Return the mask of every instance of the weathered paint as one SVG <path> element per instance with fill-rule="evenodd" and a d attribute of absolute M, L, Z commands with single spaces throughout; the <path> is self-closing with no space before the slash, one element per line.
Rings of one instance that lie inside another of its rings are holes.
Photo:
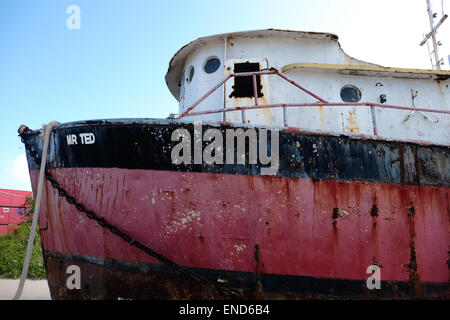
<path fill-rule="evenodd" d="M 204 275 L 210 280 L 239 289 L 242 298 L 307 298 L 328 297 L 351 298 L 372 297 L 379 298 L 450 298 L 448 276 L 450 159 L 449 152 L 448 78 L 446 72 L 388 69 L 349 57 L 342 50 L 334 34 L 286 31 L 272 29 L 220 35 L 198 39 L 183 47 L 171 60 L 166 78 L 170 91 L 180 102 L 180 114 L 191 111 L 182 121 L 142 119 L 101 120 L 64 124 L 54 128 L 47 166 L 56 180 L 76 199 L 124 232 L 184 267 Z M 167 267 L 90 221 L 69 204 L 47 183 L 44 190 L 43 211 L 39 223 L 48 277 L 53 298 L 175 298 L 196 299 L 222 298 L 212 288 L 170 271 Z M 192 135 L 194 119 L 217 122 L 203 128 L 219 128 L 222 133 L 240 123 L 241 128 L 284 128 L 280 135 L 280 164 L 275 176 L 261 176 L 261 164 L 229 165 L 176 165 L 171 162 L 171 133 L 178 128 L 186 128 Z M 266 74 L 260 76 L 263 95 L 236 99 L 231 96 L 232 65 L 236 62 L 258 62 Z M 79 264 L 84 275 L 83 290 L 75 292 L 65 288 L 65 268 L 71 264 Z M 381 267 L 382 291 L 369 292 L 366 287 L 367 267 L 373 264 Z M 361 90 L 362 102 L 350 105 L 339 101 L 341 87 L 351 84 Z M 67 144 L 67 136 L 87 133 L 94 135 L 96 144 Z M 219 69 L 209 75 L 203 71 L 204 64 L 212 56 L 222 61 Z M 34 191 L 37 184 L 38 169 L 29 157 L 29 165 Z M 42 143 L 35 133 L 27 140 L 39 151 Z M 286 69 L 287 76 L 275 71 L 299 62 L 311 65 Z M 419 114 L 437 109 L 437 122 Z M 192 81 L 185 76 L 192 67 L 196 70 Z M 258 105 L 244 112 L 241 104 Z M 411 100 L 410 90 L 420 93 Z M 224 108 L 233 112 L 222 115 Z"/>
<path fill-rule="evenodd" d="M 262 97 L 257 98 L 255 103 L 255 97 L 241 98 L 230 97 L 234 87 L 236 78 L 234 77 L 225 83 L 225 109 L 241 106 L 250 105 L 267 104 L 270 99 L 270 92 L 269 90 L 270 86 L 269 81 L 270 77 L 261 75 L 259 79 L 262 90 Z M 268 126 L 272 125 L 271 109 L 263 109 L 261 110 L 250 111 L 245 113 L 245 123 L 263 123 Z M 225 66 L 225 77 L 234 74 L 234 63 L 243 63 L 247 62 L 254 63 L 258 63 L 260 67 L 260 70 L 267 69 L 268 65 L 267 60 L 262 58 L 248 58 L 244 59 L 227 59 Z M 226 121 L 237 123 L 242 120 L 241 112 L 238 111 L 234 112 L 229 112 L 225 113 L 225 117 Z"/>
<path fill-rule="evenodd" d="M 182 74 L 189 61 L 193 56 L 191 53 L 195 51 L 197 52 L 203 47 L 208 47 L 209 45 L 217 43 L 218 49 L 213 55 L 224 58 L 225 54 L 223 47 L 224 39 L 226 39 L 227 47 L 226 58 L 241 58 L 238 53 L 234 52 L 230 57 L 228 53 L 235 45 L 236 41 L 239 42 L 239 38 L 243 37 L 258 38 L 278 37 L 281 35 L 292 40 L 299 39 L 324 40 L 329 39 L 334 41 L 338 39 L 336 35 L 328 33 L 295 31 L 272 29 L 266 30 L 261 30 L 221 34 L 197 39 L 182 47 L 172 58 L 169 63 L 169 67 L 165 79 L 170 91 L 176 99 L 179 99 L 180 93 L 180 86 L 177 86 Z M 212 55 L 211 51 L 205 51 L 199 57 L 203 63 L 205 58 Z M 298 62 L 298 60 L 293 59 L 291 63 Z M 260 56 L 258 55 L 251 55 L 254 57 Z M 357 60 L 352 58 L 350 59 Z"/>
<path fill-rule="evenodd" d="M 106 258 L 45 251 L 44 255 L 49 276 L 49 285 L 53 299 L 114 299 L 200 299 L 204 300 L 217 299 L 230 299 L 230 297 L 219 293 L 208 285 L 193 281 L 188 277 L 176 275 L 164 265 L 142 262 L 135 262 Z M 257 266 L 254 272 L 247 272 L 193 268 L 188 269 L 218 283 L 238 288 L 240 296 L 244 299 L 375 299 L 404 299 L 415 295 L 409 284 L 404 282 L 381 281 L 382 290 L 373 291 L 362 288 L 359 280 L 316 278 L 305 276 L 295 276 L 257 273 Z M 64 284 L 69 275 L 59 272 L 74 264 L 80 267 L 81 273 L 91 275 L 80 279 L 82 290 L 69 290 Z M 446 289 L 446 284 L 430 283 L 421 283 L 422 292 L 421 297 L 425 298 L 444 299 L 446 297 L 438 293 Z M 422 291 L 428 292 L 426 296 Z M 376 260 L 371 261 L 376 264 Z"/>
<path fill-rule="evenodd" d="M 382 267 L 382 280 L 407 284 L 414 271 L 420 275 L 420 283 L 442 285 L 448 281 L 447 251 L 448 247 L 448 221 L 447 212 L 449 188 L 403 186 L 375 183 L 348 182 L 302 179 L 198 173 L 184 173 L 163 171 L 90 168 L 56 169 L 51 172 L 73 194 L 84 204 L 135 238 L 183 266 L 213 270 L 240 271 L 250 273 L 254 271 L 254 246 L 259 245 L 260 266 L 259 273 L 264 274 L 305 276 L 317 279 L 359 280 L 362 289 L 368 276 L 365 272 L 374 257 Z M 136 262 L 158 263 L 154 260 L 93 223 L 66 202 L 47 183 L 45 196 L 46 220 L 40 220 L 43 249 L 55 252 Z M 414 225 L 415 266 L 411 268 L 411 224 L 410 209 L 413 204 L 415 208 Z M 376 224 L 370 212 L 375 204 L 379 208 Z M 445 285 L 441 291 L 422 293 L 446 295 Z M 38 172 L 34 171 L 32 176 L 35 183 Z M 62 284 L 52 283 L 57 288 Z"/>
<path fill-rule="evenodd" d="M 449 146 L 425 146 L 409 143 L 390 142 L 379 140 L 361 139 L 337 136 L 307 134 L 288 129 L 279 133 L 280 157 L 279 169 L 275 175 L 282 177 L 295 177 L 319 179 L 335 179 L 345 181 L 364 181 L 442 186 L 450 187 L 449 154 Z M 260 175 L 260 164 L 232 165 L 209 165 L 184 164 L 176 165 L 172 163 L 171 150 L 179 142 L 171 141 L 172 132 L 180 127 L 186 129 L 193 135 L 193 124 L 179 124 L 173 121 L 141 121 L 134 119 L 129 121 L 94 121 L 74 123 L 56 127 L 50 143 L 51 150 L 48 156 L 48 168 L 90 167 L 164 170 L 177 171 L 211 172 L 233 174 Z M 85 145 L 67 145 L 67 135 L 84 133 L 91 132 L 100 143 Z M 228 129 L 253 128 L 248 126 L 205 125 L 202 126 L 203 133 L 210 128 L 218 128 L 224 137 Z M 42 142 L 36 134 L 28 139 L 39 148 Z M 31 162 L 30 169 L 39 169 Z M 252 127 L 258 132 L 261 128 Z"/>
<path fill-rule="evenodd" d="M 383 67 L 349 57 L 342 51 L 336 37 L 330 35 L 276 30 L 260 30 L 256 31 L 213 36 L 199 39 L 183 48 L 175 55 L 170 64 L 166 79 L 169 88 L 178 100 L 179 89 L 178 85 L 182 75 L 192 66 L 196 67 L 198 80 L 186 86 L 185 96 L 180 107 L 180 114 L 184 112 L 217 83 L 226 78 L 232 72 L 234 62 L 251 61 L 260 62 L 262 68 L 274 68 L 286 73 L 287 77 L 326 100 L 332 102 L 342 102 L 340 95 L 341 88 L 346 85 L 353 85 L 361 91 L 361 102 L 380 103 L 380 96 L 384 96 L 385 104 L 449 111 L 447 102 L 450 98 L 450 71 L 442 71 Z M 377 120 L 376 127 L 377 134 L 386 139 L 406 140 L 418 140 L 445 145 L 450 142 L 450 114 L 424 113 L 417 112 L 406 122 L 402 121 L 412 112 L 396 109 L 386 109 L 376 108 L 374 115 L 369 106 L 353 109 L 353 105 L 344 105 L 334 108 L 326 107 L 319 115 L 315 108 L 276 108 L 245 111 L 246 121 L 256 125 L 286 126 L 283 119 L 287 118 L 288 126 L 314 131 L 318 130 L 329 133 L 372 134 L 374 130 L 374 116 Z M 258 101 L 259 105 L 315 103 L 315 98 L 298 90 L 287 82 L 274 76 L 261 76 L 266 94 L 265 101 Z M 219 110 L 223 109 L 224 103 L 226 108 L 251 106 L 255 104 L 251 97 L 237 99 L 229 98 L 234 79 L 225 83 L 225 88 L 215 92 L 192 111 Z M 229 121 L 236 124 L 242 122 L 242 111 L 234 111 L 224 115 L 220 113 L 205 113 L 189 116 L 187 120 Z M 222 61 L 221 68 L 209 76 L 203 70 L 204 63 L 211 56 L 217 57 Z M 413 107 L 410 94 L 411 89 L 418 91 L 419 95 Z M 223 40 L 225 36 L 232 37 L 232 42 Z"/>
<path fill-rule="evenodd" d="M 445 80 L 450 78 L 450 71 L 444 70 L 432 70 L 416 69 L 402 68 L 386 67 L 374 65 L 359 65 L 337 64 L 304 63 L 294 63 L 282 67 L 281 72 L 285 72 L 294 69 L 312 69 L 335 70 L 345 73 L 346 72 L 356 75 L 361 75 L 368 76 L 372 75 L 386 77 L 393 77 L 391 76 L 417 79 L 424 79 Z"/>
<path fill-rule="evenodd" d="M 448 213 L 450 184 L 448 147 L 442 147 L 283 132 L 280 136 L 280 169 L 276 177 L 260 176 L 258 168 L 248 165 L 236 166 L 170 166 L 170 133 L 181 125 L 168 121 L 139 121 L 135 119 L 67 124 L 56 127 L 51 140 L 48 167 L 57 181 L 83 204 L 135 238 L 181 265 L 203 271 L 214 281 L 228 281 L 242 290 L 244 297 L 278 297 L 285 298 L 318 297 L 322 294 L 344 298 L 368 296 L 365 284 L 367 267 L 375 262 L 382 267 L 381 275 L 386 291 L 374 294 L 380 298 L 435 297 L 448 297 L 448 265 L 449 225 Z M 191 291 L 201 286 L 167 271 L 156 261 L 89 220 L 59 196 L 50 184 L 46 182 L 43 199 L 43 213 L 39 222 L 51 291 L 54 298 L 86 297 L 179 298 L 205 298 L 209 295 L 219 298 L 218 294 L 205 289 L 200 297 Z M 84 293 L 68 292 L 64 286 L 64 266 L 79 262 L 88 280 Z M 67 146 L 66 134 L 92 131 L 101 144 Z M 30 162 L 33 190 L 37 184 L 38 168 Z M 41 142 L 36 134 L 28 140 L 39 150 Z M 138 279 L 149 286 L 153 285 L 158 289 L 152 292 L 137 284 Z M 184 124 L 185 128 L 192 130 L 192 125 Z"/>

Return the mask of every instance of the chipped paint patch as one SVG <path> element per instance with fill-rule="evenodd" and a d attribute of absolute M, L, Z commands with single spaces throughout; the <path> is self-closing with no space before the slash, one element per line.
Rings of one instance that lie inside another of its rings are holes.
<path fill-rule="evenodd" d="M 166 233 L 169 234 L 174 234 L 184 230 L 192 231 L 193 224 L 196 223 L 200 223 L 201 219 L 201 213 L 193 210 L 188 210 L 181 213 L 177 211 L 176 216 L 172 221 L 171 224 L 166 227 Z"/>
<path fill-rule="evenodd" d="M 240 244 L 242 245 L 234 245 L 234 249 L 235 248 L 237 253 L 239 253 L 243 251 L 246 247 L 246 245 L 244 244 Z"/>
<path fill-rule="evenodd" d="M 82 215 L 78 215 L 79 220 L 80 224 L 85 224 L 86 222 L 83 217 Z"/>
<path fill-rule="evenodd" d="M 337 219 L 339 217 L 345 217 L 349 215 L 350 214 L 348 210 L 341 208 L 334 208 L 333 210 L 333 214 L 332 218 L 335 219 Z"/>

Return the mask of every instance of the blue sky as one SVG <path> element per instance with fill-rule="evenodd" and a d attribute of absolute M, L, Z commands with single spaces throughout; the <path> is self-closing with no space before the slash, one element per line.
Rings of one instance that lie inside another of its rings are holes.
<path fill-rule="evenodd" d="M 0 0 L 0 188 L 31 190 L 25 164 L 24 149 L 16 133 L 21 123 L 35 129 L 52 120 L 63 122 L 104 118 L 149 117 L 165 117 L 170 113 L 178 113 L 177 102 L 167 89 L 164 78 L 171 56 L 184 45 L 198 37 L 227 32 L 271 28 L 329 32 L 338 34 L 342 48 L 353 57 L 387 66 L 422 68 L 431 68 L 426 47 L 418 47 L 423 34 L 429 31 L 425 0 L 398 1 L 388 0 L 313 0 L 203 1 L 115 0 L 47 0 L 37 1 L 15 0 Z M 69 5 L 78 5 L 81 11 L 80 30 L 70 30 L 65 26 L 70 14 L 65 12 Z M 439 38 L 444 44 L 441 50 L 448 70 L 447 56 L 450 52 L 450 21 L 446 21 L 438 33 Z M 431 0 L 436 12 L 441 15 L 440 0 Z M 450 1 L 444 0 L 445 11 L 450 12 Z"/>

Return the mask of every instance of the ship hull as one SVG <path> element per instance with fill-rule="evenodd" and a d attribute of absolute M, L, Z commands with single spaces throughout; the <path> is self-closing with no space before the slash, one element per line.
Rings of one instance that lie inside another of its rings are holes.
<path fill-rule="evenodd" d="M 48 167 L 50 173 L 76 200 L 128 235 L 194 273 L 208 279 L 210 283 L 195 280 L 187 274 L 180 273 L 127 243 L 85 216 L 69 203 L 47 182 L 44 189 L 42 214 L 39 223 L 49 286 L 53 299 L 230 299 L 210 284 L 236 289 L 244 299 L 343 298 L 449 298 L 449 158 L 448 147 L 424 146 L 408 143 L 379 141 L 289 132 L 280 132 L 280 168 L 274 176 L 261 175 L 259 165 L 174 165 L 169 157 L 174 146 L 170 133 L 180 127 L 193 131 L 193 125 L 168 122 L 137 123 L 133 121 L 103 122 L 80 123 L 56 128 L 51 140 Z M 95 144 L 70 146 L 66 136 L 87 132 L 95 135 Z M 369 289 L 366 281 L 371 275 L 367 268 L 372 265 L 380 267 L 381 289 Z M 68 287 L 71 264 L 80 267 L 81 289 Z M 38 168 L 29 156 L 30 174 L 34 192 L 37 186 Z M 27 141 L 37 149 L 42 148 L 40 141 L 35 134 Z M 232 127 L 220 126 L 220 131 Z"/>

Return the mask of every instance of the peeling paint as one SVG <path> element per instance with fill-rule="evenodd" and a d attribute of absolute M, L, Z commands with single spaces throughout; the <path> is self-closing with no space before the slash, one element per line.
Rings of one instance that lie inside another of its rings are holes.
<path fill-rule="evenodd" d="M 357 121 L 356 116 L 356 110 L 353 108 L 349 111 L 348 116 L 346 119 L 347 121 L 346 130 L 353 134 L 357 134 L 360 132 L 360 128 Z"/>

